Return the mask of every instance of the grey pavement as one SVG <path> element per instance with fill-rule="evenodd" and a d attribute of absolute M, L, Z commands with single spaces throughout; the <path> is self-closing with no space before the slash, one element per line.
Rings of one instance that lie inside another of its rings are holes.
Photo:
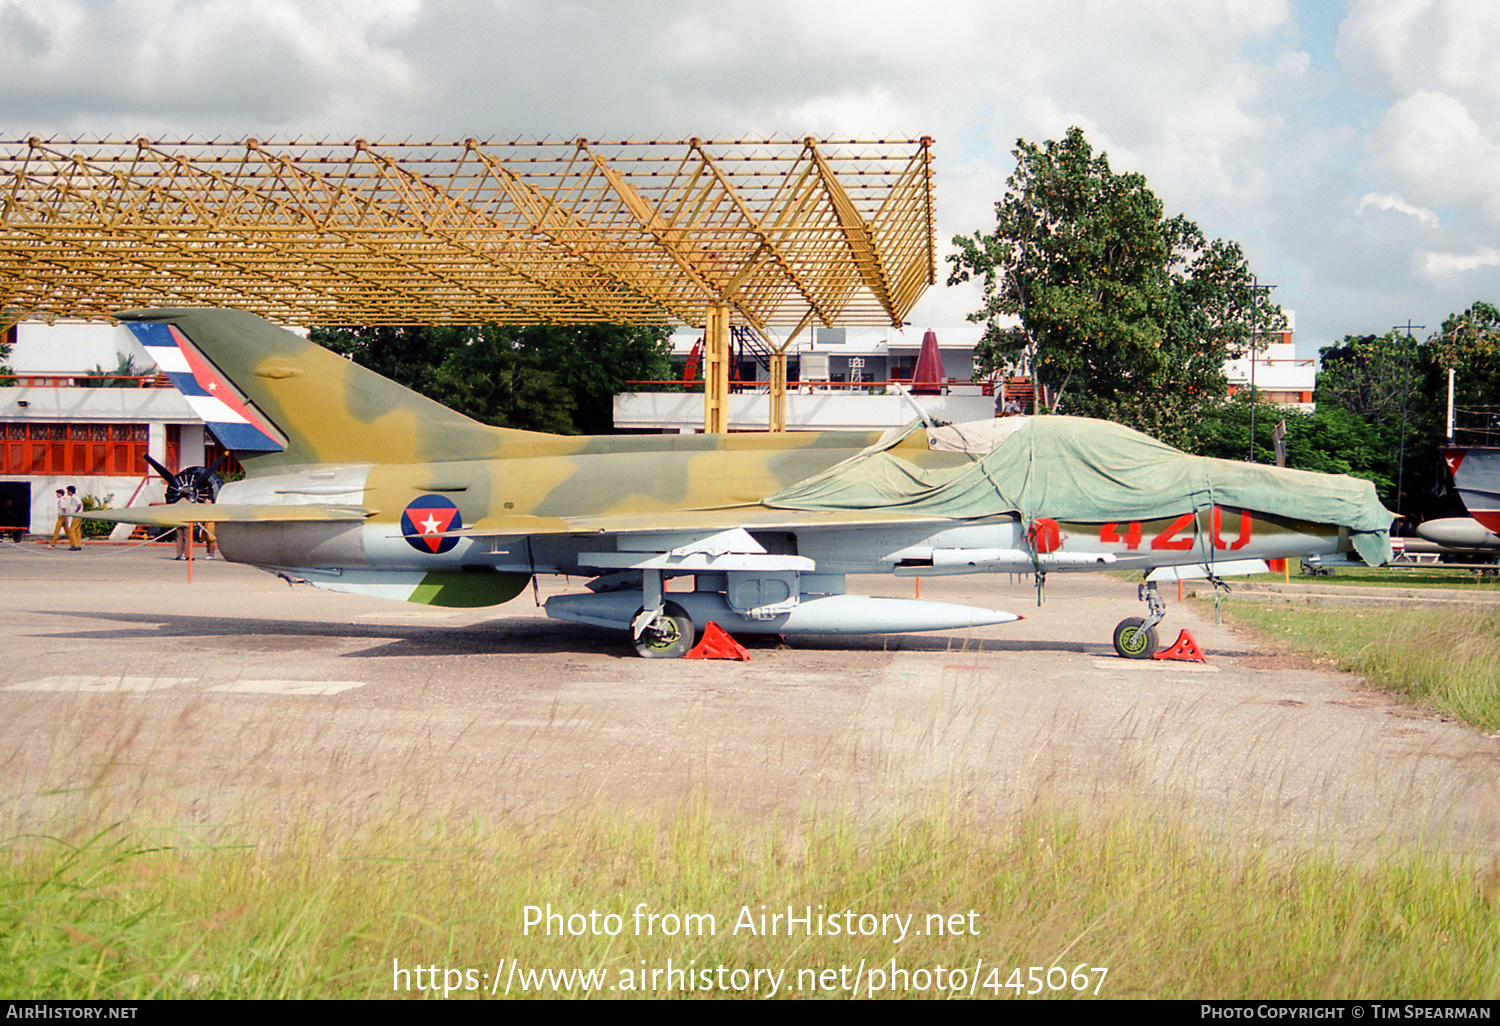
<path fill-rule="evenodd" d="M 1172 602 L 1162 641 L 1188 627 L 1209 656 L 1209 664 L 1119 660 L 1108 639 L 1117 620 L 1144 612 L 1131 584 L 1106 574 L 1052 575 L 1040 609 L 1029 581 L 998 576 L 923 580 L 922 597 L 1009 609 L 1028 617 L 1015 625 L 929 635 L 749 640 L 752 662 L 639 660 L 617 633 L 545 619 L 529 592 L 494 610 L 443 610 L 296 588 L 252 568 L 195 560 L 192 583 L 167 549 L 91 547 L 82 554 L 6 545 L 0 551 L 0 835 L 110 818 L 175 827 L 208 840 L 309 822 L 350 826 L 394 816 L 468 817 L 508 823 L 596 808 L 624 814 L 703 801 L 728 814 L 788 821 L 826 812 L 872 821 L 951 813 L 997 824 L 1040 804 L 1099 815 L 1178 817 L 1189 829 L 1259 845 L 1377 854 L 1414 841 L 1486 862 L 1500 849 L 1500 740 L 1365 689 L 1356 678 L 1261 649 L 1250 637 L 1212 624 L 1211 605 Z M 914 581 L 862 577 L 850 589 L 911 597 Z M 541 599 L 582 582 L 542 581 Z"/>

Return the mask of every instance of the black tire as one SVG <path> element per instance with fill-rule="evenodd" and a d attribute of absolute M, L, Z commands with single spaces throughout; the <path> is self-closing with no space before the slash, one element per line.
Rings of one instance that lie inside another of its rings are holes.
<path fill-rule="evenodd" d="M 695 628 L 687 612 L 675 603 L 669 602 L 664 605 L 662 614 L 657 626 L 646 628 L 634 642 L 637 653 L 644 658 L 681 658 L 694 646 Z M 638 610 L 637 615 L 645 610 Z"/>
<path fill-rule="evenodd" d="M 1159 640 L 1155 627 L 1141 630 L 1146 620 L 1138 617 L 1129 617 L 1119 623 L 1114 632 L 1113 641 L 1115 649 L 1121 657 L 1129 659 L 1151 659 L 1159 648 Z"/>

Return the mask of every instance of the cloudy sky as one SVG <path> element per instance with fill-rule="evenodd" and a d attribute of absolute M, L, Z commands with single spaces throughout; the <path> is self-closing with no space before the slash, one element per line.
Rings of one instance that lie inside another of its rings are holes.
<path fill-rule="evenodd" d="M 721 138 L 762 136 L 935 137 L 942 252 L 953 234 L 990 228 L 1018 137 L 1042 142 L 1078 124 L 1117 169 L 1143 172 L 1171 213 L 1183 212 L 1211 235 L 1239 240 L 1278 301 L 1296 313 L 1300 349 L 1307 353 L 1346 334 L 1380 333 L 1409 320 L 1430 330 L 1477 299 L 1500 303 L 1500 36 L 1500 6 L 1480 0 L 894 0 L 697 0 L 0 0 L 0 135 L 395 138 Z M 939 286 L 914 311 L 914 328 L 957 324 L 977 305 L 973 292 Z"/>

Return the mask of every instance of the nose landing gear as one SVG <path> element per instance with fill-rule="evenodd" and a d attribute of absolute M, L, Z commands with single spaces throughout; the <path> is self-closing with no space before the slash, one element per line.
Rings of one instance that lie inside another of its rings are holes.
<path fill-rule="evenodd" d="M 1166 610 L 1165 602 L 1160 596 L 1156 582 L 1151 581 L 1139 586 L 1138 597 L 1147 602 L 1149 614 L 1147 618 L 1129 617 L 1122 620 L 1115 628 L 1113 641 L 1117 654 L 1126 659 L 1151 659 L 1159 649 L 1159 640 L 1156 628 L 1165 616 Z"/>

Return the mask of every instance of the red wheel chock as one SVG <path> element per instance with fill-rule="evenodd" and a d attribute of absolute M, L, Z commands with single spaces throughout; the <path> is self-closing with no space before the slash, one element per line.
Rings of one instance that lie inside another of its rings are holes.
<path fill-rule="evenodd" d="M 1182 629 L 1177 640 L 1171 647 L 1157 652 L 1153 655 L 1153 659 L 1164 660 L 1172 660 L 1195 661 L 1207 663 L 1206 657 L 1188 630 Z"/>
<path fill-rule="evenodd" d="M 749 652 L 712 620 L 705 625 L 703 635 L 698 644 L 682 657 L 688 659 L 732 659 L 742 661 L 749 661 L 751 657 Z"/>

